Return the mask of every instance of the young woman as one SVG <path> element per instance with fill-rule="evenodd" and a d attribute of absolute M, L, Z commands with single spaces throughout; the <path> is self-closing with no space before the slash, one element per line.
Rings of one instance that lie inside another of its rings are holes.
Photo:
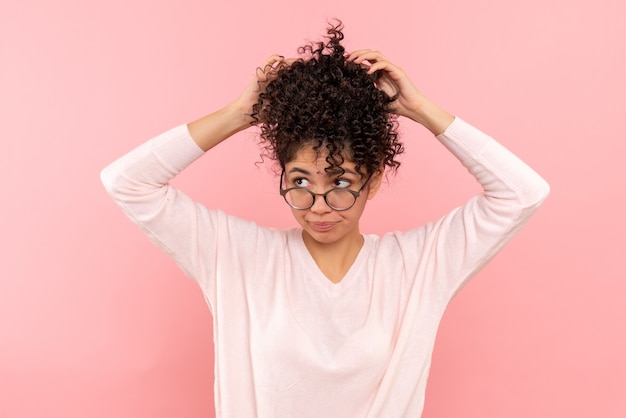
<path fill-rule="evenodd" d="M 341 44 L 341 26 L 329 27 L 327 41 L 302 46 L 300 59 L 286 59 L 277 55 L 270 57 L 239 98 L 218 111 L 156 137 L 110 165 L 101 173 L 105 187 L 124 212 L 192 278 L 199 283 L 213 315 L 215 355 L 215 404 L 218 417 L 338 417 L 421 417 L 428 373 L 437 328 L 445 308 L 456 292 L 520 229 L 548 194 L 548 184 L 523 162 L 485 134 L 441 109 L 417 90 L 404 72 L 378 52 L 364 49 L 347 54 Z M 473 174 L 485 191 L 437 221 L 408 231 L 380 236 L 360 234 L 359 220 L 368 201 L 376 195 L 386 170 L 398 167 L 397 155 L 404 150 L 395 130 L 398 114 L 424 126 Z M 279 190 L 300 227 L 288 230 L 264 228 L 194 202 L 167 182 L 216 144 L 256 123 L 260 125 L 266 153 L 276 159 L 282 169 Z"/>

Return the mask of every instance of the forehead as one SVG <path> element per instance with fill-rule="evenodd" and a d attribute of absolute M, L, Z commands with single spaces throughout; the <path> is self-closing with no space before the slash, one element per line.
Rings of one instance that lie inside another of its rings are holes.
<path fill-rule="evenodd" d="M 350 172 L 356 174 L 355 163 L 344 153 L 342 153 L 344 160 L 342 164 L 334 170 L 331 171 L 327 170 L 330 166 L 326 159 L 327 159 L 329 153 L 327 149 L 316 150 L 311 145 L 300 147 L 295 154 L 293 159 L 285 163 L 285 169 L 288 173 L 293 170 L 301 169 L 315 173 L 325 173 L 329 175 L 345 172 Z"/>

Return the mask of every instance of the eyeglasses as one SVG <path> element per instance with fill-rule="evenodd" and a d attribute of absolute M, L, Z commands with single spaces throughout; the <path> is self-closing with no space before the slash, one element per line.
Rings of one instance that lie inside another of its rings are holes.
<path fill-rule="evenodd" d="M 306 188 L 294 187 L 287 189 L 282 189 L 284 174 L 283 170 L 280 180 L 280 193 L 288 205 L 294 209 L 299 210 L 305 210 L 309 209 L 314 205 L 316 196 L 322 196 L 327 205 L 332 209 L 338 211 L 342 211 L 350 209 L 356 202 L 356 200 L 372 177 L 371 174 L 358 191 L 354 191 L 349 189 L 339 188 L 333 188 L 322 194 L 317 194 Z"/>

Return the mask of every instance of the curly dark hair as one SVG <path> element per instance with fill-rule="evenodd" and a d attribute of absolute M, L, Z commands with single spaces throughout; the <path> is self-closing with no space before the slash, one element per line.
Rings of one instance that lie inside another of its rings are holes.
<path fill-rule="evenodd" d="M 370 75 L 362 66 L 346 59 L 348 55 L 341 43 L 344 38 L 342 22 L 338 21 L 335 25 L 329 24 L 325 41 L 308 43 L 297 50 L 303 57 L 288 65 L 284 64 L 278 67 L 274 76 L 264 85 L 258 101 L 253 107 L 252 117 L 260 124 L 260 134 L 262 147 L 270 158 L 279 162 L 282 168 L 295 157 L 298 150 L 305 146 L 311 146 L 318 154 L 327 149 L 327 172 L 344 172 L 340 165 L 347 159 L 355 163 L 357 171 L 363 175 L 370 174 L 386 166 L 395 170 L 401 163 L 395 158 L 404 151 L 402 143 L 398 140 L 397 119 L 389 108 L 394 99 L 376 87 L 376 81 L 380 76 L 380 70 Z"/>

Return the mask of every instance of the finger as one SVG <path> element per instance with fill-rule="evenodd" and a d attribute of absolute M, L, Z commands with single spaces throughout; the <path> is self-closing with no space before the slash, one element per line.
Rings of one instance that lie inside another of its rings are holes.
<path fill-rule="evenodd" d="M 269 57 L 268 58 L 262 67 L 265 72 L 270 71 L 273 69 L 277 68 L 280 63 L 284 61 L 285 57 L 284 56 L 276 54 Z"/>
<path fill-rule="evenodd" d="M 378 61 L 387 60 L 385 56 L 381 53 L 379 51 L 375 51 L 367 49 L 358 50 L 350 54 L 349 59 L 357 63 L 361 63 L 365 61 L 369 61 L 371 63 Z"/>
<path fill-rule="evenodd" d="M 287 66 L 287 67 L 291 65 L 295 62 L 302 61 L 302 58 L 297 58 L 293 57 L 289 58 L 285 58 L 284 56 L 275 54 L 271 56 L 267 59 L 262 67 L 259 67 L 262 71 L 266 73 L 271 71 L 276 70 L 283 66 Z"/>
<path fill-rule="evenodd" d="M 360 49 L 350 53 L 348 57 L 349 60 L 353 60 L 358 58 L 364 55 L 369 54 L 375 53 L 376 51 L 369 49 Z"/>
<path fill-rule="evenodd" d="M 256 74 L 258 81 L 267 81 L 268 77 L 270 76 L 272 72 L 279 64 L 285 60 L 284 56 L 277 54 L 273 54 L 266 59 L 262 66 L 257 67 Z"/>
<path fill-rule="evenodd" d="M 362 49 L 351 52 L 349 55 L 347 59 L 351 61 L 364 54 L 365 53 L 371 52 L 371 50 L 367 49 Z"/>
<path fill-rule="evenodd" d="M 283 62 L 288 65 L 290 65 L 294 63 L 294 62 L 303 61 L 303 59 L 301 58 L 287 58 L 286 60 L 285 58 Z"/>
<path fill-rule="evenodd" d="M 277 54 L 273 54 L 267 58 L 264 64 L 264 66 L 270 65 L 270 66 L 275 64 L 277 62 L 284 60 L 285 58 L 284 56 Z"/>
<path fill-rule="evenodd" d="M 368 74 L 372 74 L 377 71 L 382 70 L 391 78 L 397 81 L 405 76 L 404 71 L 400 68 L 388 61 L 379 61 L 372 64 L 369 68 L 367 72 Z"/>
<path fill-rule="evenodd" d="M 393 65 L 390 63 L 386 61 L 378 61 L 374 63 L 369 67 L 368 72 L 370 74 L 380 70 L 384 70 L 388 71 L 392 69 Z"/>

